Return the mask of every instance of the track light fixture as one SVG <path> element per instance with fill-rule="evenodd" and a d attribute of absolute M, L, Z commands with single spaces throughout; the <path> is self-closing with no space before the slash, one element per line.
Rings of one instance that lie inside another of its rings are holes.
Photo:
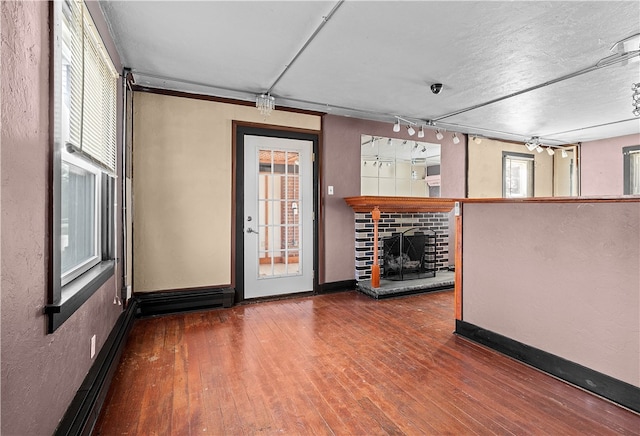
<path fill-rule="evenodd" d="M 539 137 L 537 136 L 532 136 L 530 140 L 525 143 L 525 145 L 529 151 L 532 151 L 538 148 L 540 144 Z"/>
<path fill-rule="evenodd" d="M 424 126 L 422 125 L 421 124 L 420 129 L 418 132 L 418 138 L 424 138 L 425 134 L 424 131 Z"/>
<path fill-rule="evenodd" d="M 549 148 L 548 146 L 546 150 L 549 155 L 553 155 L 555 154 L 554 150 L 550 147 Z"/>
<path fill-rule="evenodd" d="M 567 158 L 568 156 L 568 154 L 566 150 L 562 149 L 561 153 L 561 157 L 563 158 Z"/>
<path fill-rule="evenodd" d="M 632 112 L 634 116 L 639 117 L 640 117 L 640 82 L 632 84 L 632 91 L 635 91 L 632 95 L 632 104 L 633 108 L 634 108 Z"/>
<path fill-rule="evenodd" d="M 440 131 L 439 129 L 436 130 L 437 134 L 436 132 L 436 137 L 438 140 L 442 140 L 444 136 Z"/>
<path fill-rule="evenodd" d="M 401 121 L 407 124 L 407 132 L 409 136 L 413 136 L 416 132 L 414 126 L 417 126 L 417 123 L 415 122 L 410 121 L 398 116 L 395 116 L 396 120 L 393 127 L 393 131 L 397 133 L 398 132 L 400 132 L 400 123 Z"/>
<path fill-rule="evenodd" d="M 538 145 L 535 150 L 539 153 L 541 153 L 545 150 L 539 145 Z"/>
<path fill-rule="evenodd" d="M 453 138 L 453 142 L 454 144 L 458 144 L 460 141 L 461 140 L 457 137 L 457 133 L 454 133 Z"/>
<path fill-rule="evenodd" d="M 475 136 L 473 136 L 473 140 L 476 144 L 480 144 L 482 142 L 482 138 L 477 135 Z"/>

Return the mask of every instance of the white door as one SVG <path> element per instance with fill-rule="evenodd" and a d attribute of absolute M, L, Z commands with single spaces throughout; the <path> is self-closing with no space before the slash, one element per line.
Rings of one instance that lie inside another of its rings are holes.
<path fill-rule="evenodd" d="M 313 186 L 312 141 L 244 135 L 244 295 L 246 299 L 309 291 L 313 291 Z"/>

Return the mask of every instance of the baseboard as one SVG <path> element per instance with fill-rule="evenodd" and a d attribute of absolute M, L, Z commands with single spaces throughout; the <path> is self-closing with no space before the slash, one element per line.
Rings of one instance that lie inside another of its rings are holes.
<path fill-rule="evenodd" d="M 232 306 L 234 302 L 235 290 L 231 288 L 210 288 L 208 289 L 167 291 L 137 294 L 135 296 L 139 304 L 138 314 L 141 316 L 150 316 L 209 309 L 222 307 L 227 308 Z"/>
<path fill-rule="evenodd" d="M 137 312 L 138 304 L 135 299 L 131 299 L 125 311 L 120 315 L 106 341 L 99 353 L 54 433 L 56 435 L 90 435 L 97 421 L 103 404 L 109 389 L 110 384 L 117 367 Z"/>
<path fill-rule="evenodd" d="M 357 282 L 354 278 L 354 280 L 348 280 L 333 282 L 324 283 L 319 285 L 318 294 L 323 294 L 330 293 L 347 291 L 356 289 Z"/>
<path fill-rule="evenodd" d="M 461 320 L 456 320 L 456 328 L 455 333 L 543 371 L 567 382 L 610 400 L 627 408 L 640 413 L 640 388 L 547 352 L 543 351 Z"/>

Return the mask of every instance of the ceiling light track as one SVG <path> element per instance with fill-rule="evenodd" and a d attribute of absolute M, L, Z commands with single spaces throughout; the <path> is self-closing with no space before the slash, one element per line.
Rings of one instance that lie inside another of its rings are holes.
<path fill-rule="evenodd" d="M 334 6 L 331 10 L 328 15 L 322 17 L 322 21 L 300 49 L 288 64 L 286 64 L 285 68 L 271 85 L 265 94 L 270 94 L 278 83 L 309 45 L 315 38 L 344 2 L 346 0 L 339 0 Z"/>
<path fill-rule="evenodd" d="M 635 58 L 640 56 L 640 50 L 623 53 L 619 53 L 603 58 L 594 65 L 560 77 L 501 97 L 485 102 L 481 103 L 459 110 L 434 118 L 433 121 L 438 121 L 458 115 L 518 96 L 542 88 L 588 73 L 623 62 L 624 63 L 628 62 Z"/>

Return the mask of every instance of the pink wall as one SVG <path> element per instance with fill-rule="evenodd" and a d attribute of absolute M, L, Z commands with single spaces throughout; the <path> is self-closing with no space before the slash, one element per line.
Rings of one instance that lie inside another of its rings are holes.
<path fill-rule="evenodd" d="M 614 203 L 581 202 L 577 203 L 544 202 L 534 203 L 463 203 L 463 275 L 462 296 L 464 321 L 550 353 L 636 386 L 640 386 L 640 199 L 634 202 Z"/>
<path fill-rule="evenodd" d="M 389 137 L 412 140 L 417 138 L 408 136 L 405 129 L 398 133 L 392 132 L 392 122 L 387 123 L 330 115 L 323 117 L 323 151 L 321 192 L 324 209 L 325 268 L 320 277 L 320 284 L 355 279 L 355 236 L 353 211 L 344 201 L 344 197 L 360 195 L 360 152 L 361 134 Z M 434 130 L 426 129 L 423 141 L 442 144 L 441 153 L 441 197 L 465 197 L 465 151 L 466 135 L 458 135 L 461 140 L 459 144 L 453 144 L 451 134 L 446 134 L 442 142 L 436 139 Z M 330 185 L 334 187 L 334 196 L 328 196 L 326 188 Z"/>
<path fill-rule="evenodd" d="M 627 146 L 640 145 L 640 135 L 630 135 L 582 143 L 580 150 L 581 159 L 580 163 L 581 179 L 581 196 L 598 196 L 623 195 L 623 161 L 622 148 Z"/>
<path fill-rule="evenodd" d="M 90 358 L 90 337 L 96 333 L 98 350 L 102 347 L 123 307 L 111 304 L 117 287 L 113 277 L 53 334 L 46 334 L 46 318 L 42 310 L 47 301 L 49 188 L 49 65 L 48 2 L 6 2 L 0 2 L 2 43 L 2 101 L 1 200 L 2 315 L 1 320 L 2 348 L 1 352 L 2 420 L 0 433 L 8 435 L 44 435 L 53 433 L 93 362 Z M 91 1 L 90 8 L 95 9 L 97 3 Z"/>

